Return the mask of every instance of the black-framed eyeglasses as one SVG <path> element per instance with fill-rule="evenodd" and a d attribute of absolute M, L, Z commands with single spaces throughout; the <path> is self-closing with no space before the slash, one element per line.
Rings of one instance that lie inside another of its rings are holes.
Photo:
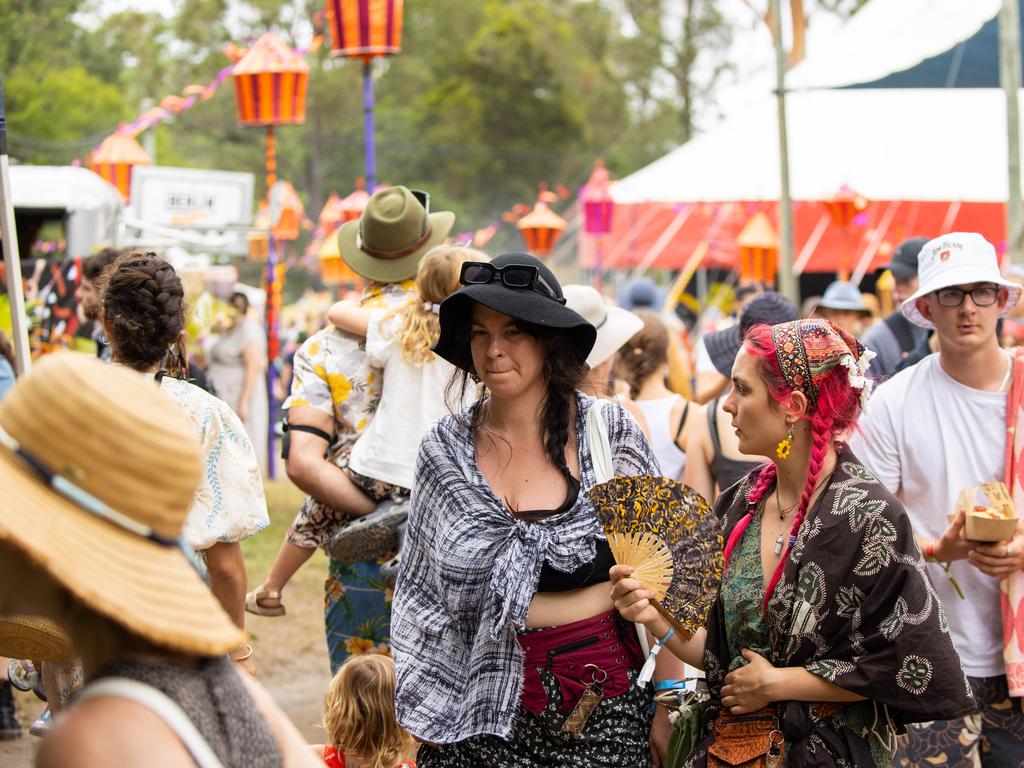
<path fill-rule="evenodd" d="M 945 307 L 959 307 L 963 302 L 965 296 L 970 295 L 973 303 L 979 307 L 987 307 L 996 303 L 999 293 L 999 287 L 990 285 L 984 285 L 968 290 L 953 287 L 940 289 L 935 292 L 938 305 Z"/>
<path fill-rule="evenodd" d="M 199 575 L 206 581 L 208 577 L 196 560 L 195 555 L 181 538 L 169 538 L 161 535 L 150 527 L 114 509 L 101 500 L 76 484 L 66 476 L 49 469 L 43 461 L 26 450 L 5 430 L 0 426 L 0 445 L 16 455 L 52 490 L 80 509 L 125 531 L 164 547 L 179 549 Z"/>
<path fill-rule="evenodd" d="M 553 288 L 545 279 L 536 266 L 527 264 L 521 265 L 512 264 L 500 267 L 484 262 L 465 262 L 462 267 L 460 275 L 460 283 L 465 285 L 486 284 L 499 279 L 505 287 L 516 289 L 532 290 L 564 305 L 567 299 L 558 296 Z"/>

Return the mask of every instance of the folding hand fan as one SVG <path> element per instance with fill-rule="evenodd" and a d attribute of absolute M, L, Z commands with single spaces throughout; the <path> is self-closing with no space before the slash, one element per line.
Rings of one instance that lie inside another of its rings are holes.
<path fill-rule="evenodd" d="M 645 476 L 619 477 L 593 487 L 588 493 L 617 563 L 634 566 L 633 578 L 640 580 L 657 595 L 654 606 L 679 632 L 688 637 L 704 625 L 709 610 L 717 595 L 722 573 L 722 537 L 719 522 L 706 500 L 692 488 L 668 478 Z"/>

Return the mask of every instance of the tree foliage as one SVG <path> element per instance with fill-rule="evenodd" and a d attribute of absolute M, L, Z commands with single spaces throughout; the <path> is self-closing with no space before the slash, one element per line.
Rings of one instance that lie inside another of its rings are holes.
<path fill-rule="evenodd" d="M 714 0 L 446 0 L 441 4 L 407 0 L 402 54 L 373 62 L 379 181 L 422 186 L 432 191 L 435 207 L 456 211 L 459 232 L 488 224 L 517 202 L 531 202 L 541 179 L 575 189 L 584 182 L 596 157 L 604 157 L 613 175 L 626 175 L 691 137 L 696 112 L 708 101 L 724 68 L 731 33 Z M 307 44 L 313 32 L 325 33 L 321 0 L 177 0 L 170 15 L 134 10 L 105 14 L 100 0 L 0 0 L 0 76 L 4 79 L 13 154 L 21 161 L 63 163 L 82 157 L 121 121 L 190 84 L 204 84 L 229 62 L 223 51 L 228 43 L 244 44 L 269 28 L 279 32 L 291 45 Z M 326 45 L 306 57 L 311 66 L 306 124 L 278 129 L 278 175 L 293 182 L 314 216 L 330 192 L 348 193 L 363 173 L 362 61 L 332 59 Z M 230 79 L 214 96 L 154 130 L 158 163 L 254 172 L 262 180 L 264 131 L 238 125 Z M 850 13 L 862 0 L 822 0 Z"/>

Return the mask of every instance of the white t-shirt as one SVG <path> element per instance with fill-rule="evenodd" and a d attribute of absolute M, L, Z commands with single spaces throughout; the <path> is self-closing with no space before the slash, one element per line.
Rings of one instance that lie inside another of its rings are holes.
<path fill-rule="evenodd" d="M 695 358 L 694 365 L 696 374 L 707 373 L 718 373 L 718 370 L 712 361 L 704 340 L 704 335 L 696 342 L 694 354 Z"/>
<path fill-rule="evenodd" d="M 959 491 L 984 482 L 1002 480 L 1004 470 L 1006 393 L 981 391 L 962 385 L 942 370 L 937 353 L 892 377 L 876 391 L 860 421 L 861 432 L 850 441 L 852 450 L 889 490 L 903 500 L 916 533 L 937 540 L 948 527 L 947 516 L 955 514 Z M 968 677 L 986 677 L 1004 674 L 999 580 L 986 575 L 965 560 L 953 562 L 950 574 L 957 580 L 967 599 L 960 599 L 940 565 L 928 564 L 928 570 L 950 624 L 951 634 Z"/>
<path fill-rule="evenodd" d="M 444 391 L 455 367 L 438 356 L 419 367 L 406 362 L 396 336 L 402 318 L 396 314 L 381 322 L 386 309 L 371 312 L 366 341 L 366 360 L 372 367 L 384 369 L 380 402 L 370 423 L 354 445 L 349 462 L 352 469 L 360 474 L 408 489 L 412 489 L 417 453 L 422 436 L 433 423 L 450 412 L 444 400 Z M 467 392 L 467 403 L 454 404 L 456 411 L 475 399 L 475 392 Z"/>

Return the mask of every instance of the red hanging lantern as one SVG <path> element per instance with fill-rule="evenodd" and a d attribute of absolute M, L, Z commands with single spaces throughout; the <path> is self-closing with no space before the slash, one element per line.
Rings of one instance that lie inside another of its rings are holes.
<path fill-rule="evenodd" d="M 332 193 L 328 198 L 321 210 L 318 218 L 319 226 L 319 233 L 325 236 L 334 231 L 342 222 L 338 207 L 342 200 L 338 194 Z"/>
<path fill-rule="evenodd" d="M 235 87 L 238 121 L 245 125 L 258 126 L 270 126 L 286 124 L 300 124 L 304 122 L 309 68 L 303 57 L 292 52 L 275 34 L 268 32 L 261 36 L 233 67 L 232 76 Z"/>
<path fill-rule="evenodd" d="M 584 230 L 587 234 L 598 235 L 606 235 L 611 232 L 614 204 L 609 190 L 610 184 L 608 172 L 604 165 L 603 161 L 599 159 L 595 164 L 594 170 L 587 182 L 581 190 L 579 198 L 583 208 L 584 224 Z"/>
<path fill-rule="evenodd" d="M 117 188 L 126 201 L 130 192 L 131 170 L 135 165 L 151 165 L 152 160 L 138 142 L 128 134 L 115 131 L 104 140 L 88 159 L 89 168 Z"/>
<path fill-rule="evenodd" d="M 360 178 L 356 181 L 356 190 L 351 193 L 339 202 L 338 211 L 340 218 L 340 224 L 357 219 L 360 217 L 368 202 L 370 196 L 365 187 L 365 183 L 364 179 Z M 378 185 L 378 189 L 382 188 Z"/>
<path fill-rule="evenodd" d="M 774 285 L 778 260 L 779 238 L 766 214 L 758 211 L 747 223 L 737 238 L 737 244 L 740 248 L 740 282 L 755 281 L 770 285 Z"/>
<path fill-rule="evenodd" d="M 377 56 L 394 55 L 400 53 L 404 10 L 404 0 L 327 0 L 325 8 L 331 39 L 331 55 L 336 56 L 369 58 Z"/>
<path fill-rule="evenodd" d="M 868 200 L 844 184 L 830 199 L 825 202 L 833 223 L 843 230 L 845 243 L 841 256 L 841 264 L 837 274 L 840 280 L 845 281 L 849 280 L 850 274 L 851 248 L 849 226 L 862 223 L 858 218 L 863 218 L 863 212 L 868 206 Z"/>

